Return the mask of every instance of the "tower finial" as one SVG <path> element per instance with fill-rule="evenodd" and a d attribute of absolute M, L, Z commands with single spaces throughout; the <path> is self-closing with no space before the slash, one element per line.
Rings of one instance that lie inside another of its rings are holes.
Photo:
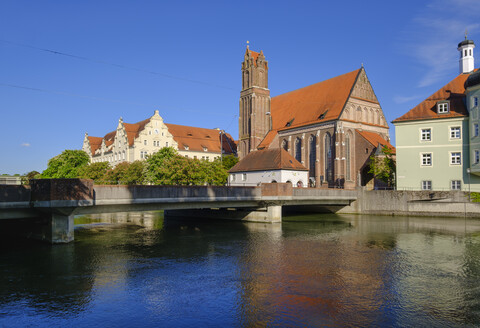
<path fill-rule="evenodd" d="M 248 40 L 246 41 L 247 45 L 247 49 L 249 49 L 249 41 Z"/>
<path fill-rule="evenodd" d="M 465 40 L 467 40 L 467 37 L 468 31 L 469 30 L 465 29 Z"/>

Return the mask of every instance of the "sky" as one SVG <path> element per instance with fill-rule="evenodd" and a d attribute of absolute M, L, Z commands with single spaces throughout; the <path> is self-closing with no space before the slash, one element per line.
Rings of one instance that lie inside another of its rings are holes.
<path fill-rule="evenodd" d="M 269 63 L 269 87 L 272 97 L 358 69 L 363 65 L 388 122 L 402 115 L 459 74 L 457 44 L 464 39 L 466 29 L 469 38 L 480 44 L 480 7 L 477 0 L 333 1 L 208 1 L 142 1 L 108 0 L 96 1 L 1 0 L 0 9 L 0 174 L 23 174 L 33 170 L 42 172 L 47 166 L 48 160 L 66 149 L 81 149 L 85 133 L 101 137 L 115 129 L 121 116 L 126 123 L 135 123 L 152 116 L 156 109 L 167 123 L 223 129 L 238 139 L 239 96 L 241 87 L 241 65 L 247 42 L 252 50 L 263 51 Z M 395 127 L 390 123 L 390 135 L 395 145 Z M 477 58 L 475 68 L 480 62 L 477 49 L 474 53 Z"/>

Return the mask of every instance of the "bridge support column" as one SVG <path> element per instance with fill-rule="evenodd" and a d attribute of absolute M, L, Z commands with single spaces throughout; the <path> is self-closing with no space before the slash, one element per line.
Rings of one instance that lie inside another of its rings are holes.
<path fill-rule="evenodd" d="M 249 208 L 227 209 L 196 209 L 174 210 L 165 210 L 164 213 L 165 218 L 175 217 L 190 218 L 194 219 L 198 218 L 219 219 L 236 220 L 240 221 L 253 222 L 276 223 L 282 221 L 282 205 L 270 205 L 263 208 Z"/>
<path fill-rule="evenodd" d="M 53 244 L 57 244 L 68 243 L 74 240 L 74 215 L 66 215 L 53 212 L 43 214 L 35 223 L 30 236 L 33 239 L 42 241 Z"/>

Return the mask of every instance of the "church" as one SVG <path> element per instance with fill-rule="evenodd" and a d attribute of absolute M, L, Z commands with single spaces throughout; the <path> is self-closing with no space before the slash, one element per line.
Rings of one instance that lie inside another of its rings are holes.
<path fill-rule="evenodd" d="M 308 187 L 345 188 L 349 189 L 369 184 L 373 188 L 374 180 L 369 171 L 370 156 L 375 155 L 384 146 L 395 149 L 390 143 L 389 128 L 381 107 L 363 67 L 318 83 L 271 98 L 268 86 L 268 62 L 262 51 L 258 52 L 253 51 L 247 46 L 242 65 L 242 89 L 240 94 L 238 155 L 240 160 L 251 152 L 268 149 L 283 148 L 308 170 Z"/>

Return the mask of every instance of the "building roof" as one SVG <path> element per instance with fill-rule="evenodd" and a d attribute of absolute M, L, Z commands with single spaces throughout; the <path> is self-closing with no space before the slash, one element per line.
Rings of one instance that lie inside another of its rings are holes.
<path fill-rule="evenodd" d="M 465 83 L 465 88 L 467 88 L 475 86 L 480 84 L 480 70 L 477 70 L 477 71 L 469 75 L 466 82 Z"/>
<path fill-rule="evenodd" d="M 253 58 L 253 62 L 256 68 L 257 66 L 257 60 L 259 55 L 262 54 L 263 56 L 263 51 L 262 51 L 259 53 L 249 49 L 248 45 L 246 50 L 249 55 Z M 265 62 L 265 68 L 267 65 L 265 60 Z"/>
<path fill-rule="evenodd" d="M 356 132 L 361 136 L 367 141 L 375 147 L 384 146 L 386 146 L 393 151 L 394 155 L 396 152 L 396 148 L 392 145 L 380 135 L 374 132 L 367 131 L 363 131 L 356 129 Z"/>
<path fill-rule="evenodd" d="M 229 173 L 255 171 L 278 170 L 285 170 L 308 171 L 308 169 L 295 159 L 295 158 L 282 148 L 260 150 L 251 152 L 233 167 L 229 171 Z"/>
<path fill-rule="evenodd" d="M 348 100 L 357 79 L 363 68 L 293 91 L 273 97 L 271 103 L 272 130 L 267 135 L 258 147 L 267 149 L 277 132 L 301 126 L 335 120 L 339 118 L 345 105 Z"/>
<path fill-rule="evenodd" d="M 438 119 L 461 117 L 469 116 L 464 103 L 465 87 L 465 83 L 470 74 L 461 74 L 437 91 L 429 97 L 402 116 L 394 120 L 393 123 L 397 123 L 407 121 Z M 437 113 L 437 103 L 440 101 L 449 101 L 449 112 L 442 114 Z"/>
<path fill-rule="evenodd" d="M 101 146 L 103 138 L 99 137 L 93 137 L 89 136 L 88 139 L 90 146 L 92 155 L 94 155 L 96 150 L 98 150 Z"/>
<path fill-rule="evenodd" d="M 465 37 L 465 40 L 464 40 L 458 44 L 458 48 L 459 48 L 465 45 L 472 44 L 474 45 L 474 41 L 472 40 L 467 40 Z"/>
<path fill-rule="evenodd" d="M 222 138 L 225 153 L 233 153 L 235 146 L 234 142 L 229 142 L 228 139 L 233 140 L 230 134 L 224 133 L 222 137 L 220 135 L 220 131 L 216 129 L 211 129 L 164 123 L 178 145 L 178 150 L 202 151 L 203 153 L 205 147 L 207 152 L 216 152 L 220 153 L 221 149 L 220 143 Z"/>

